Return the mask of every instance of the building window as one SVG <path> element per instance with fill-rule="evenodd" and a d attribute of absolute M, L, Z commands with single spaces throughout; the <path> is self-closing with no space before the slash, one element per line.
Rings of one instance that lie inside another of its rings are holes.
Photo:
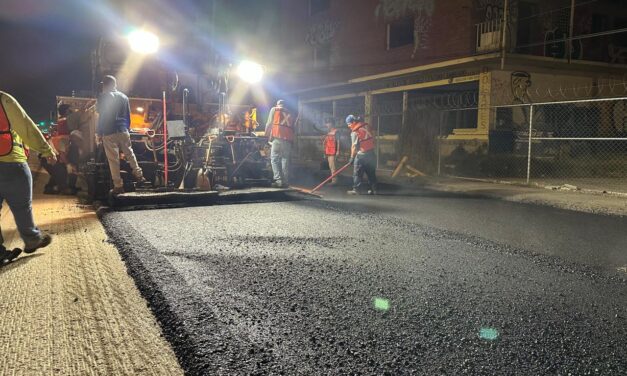
<path fill-rule="evenodd" d="M 331 46 L 332 45 L 328 44 L 323 45 L 315 46 L 313 52 L 313 59 L 315 68 L 322 68 L 330 66 L 331 50 Z"/>
<path fill-rule="evenodd" d="M 478 109 L 465 109 L 459 110 L 449 111 L 445 112 L 445 123 L 448 129 L 476 129 L 478 124 Z"/>
<path fill-rule="evenodd" d="M 413 45 L 414 41 L 414 21 L 412 18 L 408 18 L 397 21 L 387 24 L 387 49 L 390 49 L 408 45 Z"/>
<path fill-rule="evenodd" d="M 309 0 L 309 15 L 312 16 L 329 10 L 330 6 L 330 0 Z"/>

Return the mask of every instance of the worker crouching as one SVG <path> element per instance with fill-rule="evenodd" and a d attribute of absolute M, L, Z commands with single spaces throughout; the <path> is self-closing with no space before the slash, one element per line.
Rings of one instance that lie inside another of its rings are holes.
<path fill-rule="evenodd" d="M 278 100 L 276 106 L 271 109 L 266 125 L 266 134 L 269 138 L 271 145 L 271 163 L 274 177 L 272 187 L 287 187 L 289 184 L 289 174 L 292 145 L 294 138 L 294 130 L 290 112 L 284 106 L 284 100 Z"/>
<path fill-rule="evenodd" d="M 349 115 L 346 119 L 347 126 L 351 129 L 351 157 L 349 163 L 354 164 L 353 179 L 353 189 L 346 193 L 356 195 L 363 193 L 363 175 L 367 175 L 370 188 L 367 193 L 371 195 L 377 194 L 376 162 L 375 147 L 375 140 L 370 129 L 369 125 L 353 115 Z"/>

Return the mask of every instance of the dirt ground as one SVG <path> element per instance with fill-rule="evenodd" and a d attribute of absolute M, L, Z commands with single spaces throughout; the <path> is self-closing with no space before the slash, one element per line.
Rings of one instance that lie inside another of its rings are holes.
<path fill-rule="evenodd" d="M 75 196 L 52 196 L 36 194 L 33 205 L 37 225 L 54 236 L 51 246 L 30 255 L 23 254 L 12 263 L 0 268 L 0 312 L 2 312 L 0 330 L 0 375 L 183 375 L 182 371 L 170 346 L 163 337 L 160 329 L 145 301 L 140 295 L 115 247 L 107 242 L 102 226 L 93 210 L 79 206 Z M 0 221 L 7 247 L 22 247 L 22 242 L 15 229 L 14 220 L 4 204 Z M 36 183 L 36 192 L 40 192 L 47 175 L 40 175 Z"/>

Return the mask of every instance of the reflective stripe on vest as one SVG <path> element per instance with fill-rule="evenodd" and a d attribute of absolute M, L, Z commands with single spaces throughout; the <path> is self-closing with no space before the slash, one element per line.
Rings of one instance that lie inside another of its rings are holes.
<path fill-rule="evenodd" d="M 332 129 L 325 137 L 324 142 L 324 146 L 325 154 L 328 155 L 334 155 L 337 153 L 336 136 L 337 129 Z"/>
<path fill-rule="evenodd" d="M 13 136 L 11 132 L 11 126 L 7 115 L 0 100 L 0 157 L 8 155 L 12 153 L 13 146 L 22 146 L 14 143 Z"/>
<path fill-rule="evenodd" d="M 275 138 L 291 141 L 293 140 L 294 136 L 293 130 L 289 121 L 289 113 L 284 109 L 279 107 L 275 107 L 275 110 L 272 125 L 272 137 Z"/>

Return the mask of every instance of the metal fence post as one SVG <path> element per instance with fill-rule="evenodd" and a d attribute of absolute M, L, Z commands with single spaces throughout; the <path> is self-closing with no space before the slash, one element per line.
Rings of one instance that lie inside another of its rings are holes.
<path fill-rule="evenodd" d="M 441 140 L 442 134 L 442 125 L 444 116 L 444 112 L 440 110 L 440 117 L 438 135 L 436 138 L 438 145 L 438 158 L 437 175 L 440 176 L 441 174 L 441 144 L 442 138 Z"/>
<path fill-rule="evenodd" d="M 377 127 L 376 146 L 376 169 L 379 169 L 380 149 L 380 134 L 381 120 L 381 116 L 377 114 Z"/>
<path fill-rule="evenodd" d="M 532 141 L 533 121 L 533 105 L 530 106 L 529 117 L 529 124 L 528 145 L 528 152 L 527 169 L 526 184 L 530 184 L 531 159 L 531 145 Z"/>

